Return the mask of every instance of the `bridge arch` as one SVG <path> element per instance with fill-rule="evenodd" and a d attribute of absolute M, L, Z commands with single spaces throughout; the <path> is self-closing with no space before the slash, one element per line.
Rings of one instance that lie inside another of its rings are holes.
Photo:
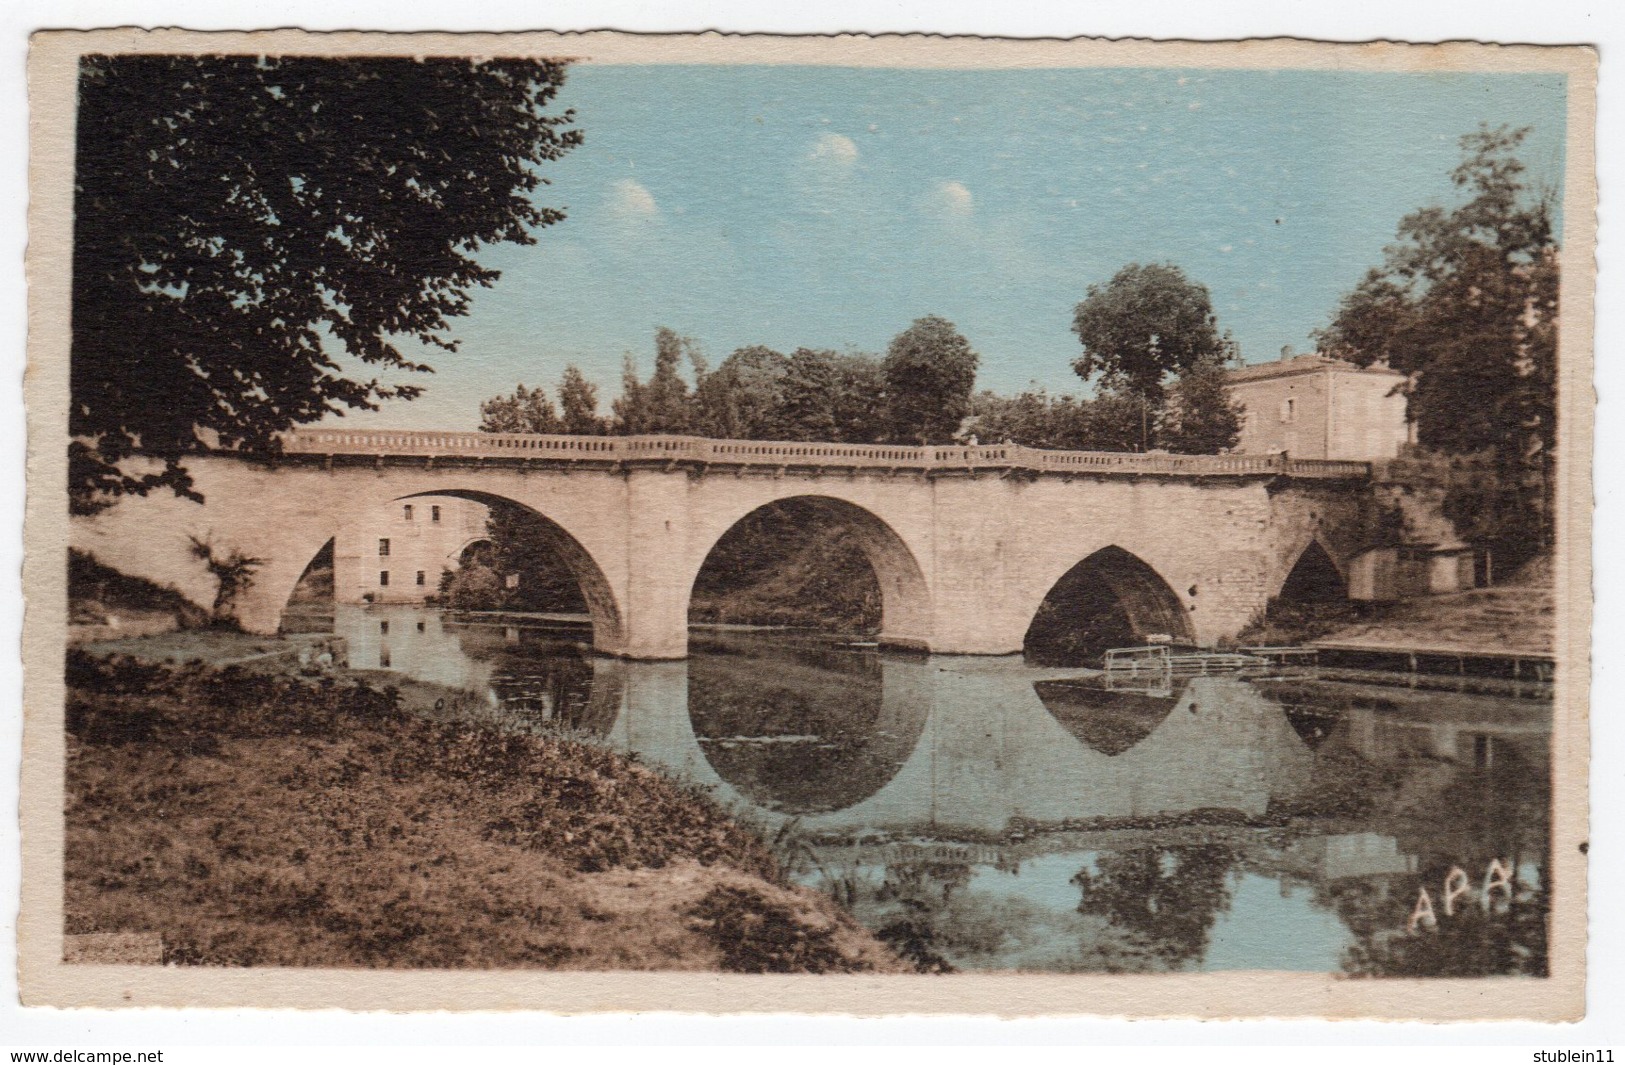
<path fill-rule="evenodd" d="M 1072 566 L 1050 588 L 1034 614 L 1023 639 L 1023 652 L 1036 660 L 1068 665 L 1098 657 L 1106 648 L 1139 643 L 1152 634 L 1161 634 L 1180 642 L 1194 642 L 1196 637 L 1187 611 L 1176 592 L 1154 568 L 1133 553 L 1115 545 L 1100 548 Z"/>
<path fill-rule="evenodd" d="M 403 499 L 431 496 L 459 498 L 491 507 L 512 505 L 536 519 L 537 530 L 548 546 L 564 563 L 574 577 L 586 603 L 592 623 L 595 647 L 602 648 L 618 645 L 624 633 L 622 613 L 611 585 L 603 569 L 584 545 L 561 524 L 536 508 L 504 495 L 467 489 L 437 489 L 430 491 L 421 491 L 397 497 Z M 459 557 L 477 542 L 490 542 L 488 537 L 474 537 L 459 550 Z"/>
<path fill-rule="evenodd" d="M 775 509 L 790 511 L 804 526 L 848 531 L 872 570 L 879 586 L 881 614 L 879 637 L 881 643 L 927 649 L 932 629 L 932 599 L 928 580 L 914 552 L 897 531 L 880 516 L 858 503 L 828 495 L 800 494 L 769 500 L 737 516 L 706 543 L 689 588 L 689 602 L 692 606 L 694 591 L 726 538 L 753 518 Z"/>
<path fill-rule="evenodd" d="M 1279 581 L 1269 599 L 1290 602 L 1309 602 L 1346 599 L 1347 595 L 1347 575 L 1333 553 L 1317 534 L 1305 538 L 1295 551 L 1285 556 L 1293 562 L 1283 569 Z"/>
<path fill-rule="evenodd" d="M 383 501 L 367 501 L 365 508 L 418 498 L 433 497 L 459 498 L 489 506 L 513 506 L 533 516 L 539 534 L 569 569 L 580 589 L 592 622 L 594 647 L 617 647 L 624 634 L 623 613 L 604 570 L 580 541 L 557 521 L 537 509 L 507 495 L 461 488 L 437 488 L 391 496 Z M 290 543 L 265 569 L 259 572 L 239 616 L 250 631 L 275 631 L 298 581 L 319 551 L 334 537 L 326 526 L 304 538 L 289 530 Z M 343 527 L 359 517 L 362 507 L 353 512 L 342 514 L 334 524 Z M 463 550 L 489 538 L 475 537 L 463 546 Z"/>

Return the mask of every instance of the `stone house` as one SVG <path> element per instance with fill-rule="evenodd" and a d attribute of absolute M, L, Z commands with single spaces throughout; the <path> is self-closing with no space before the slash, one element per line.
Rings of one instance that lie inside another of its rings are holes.
<path fill-rule="evenodd" d="M 1236 453 L 1265 454 L 1284 452 L 1295 458 L 1379 461 L 1396 457 L 1412 438 L 1412 427 L 1406 418 L 1406 398 L 1396 390 L 1406 377 L 1381 365 L 1365 368 L 1320 354 L 1307 354 L 1228 370 L 1229 394 L 1245 408 Z"/>

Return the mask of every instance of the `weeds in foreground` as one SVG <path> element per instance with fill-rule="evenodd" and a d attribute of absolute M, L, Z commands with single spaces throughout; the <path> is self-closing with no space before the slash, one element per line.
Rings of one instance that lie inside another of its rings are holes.
<path fill-rule="evenodd" d="M 720 950 L 724 970 L 748 973 L 819 973 L 854 970 L 850 961 L 835 944 L 835 925 L 818 926 L 809 922 L 806 917 L 752 889 L 726 885 L 715 887 L 690 909 L 689 914 Z"/>
<path fill-rule="evenodd" d="M 739 968 L 743 971 L 848 971 L 896 966 L 895 959 L 826 901 L 786 886 L 771 850 L 696 791 L 603 748 L 480 723 L 429 720 L 403 710 L 394 691 L 330 678 L 315 682 L 230 668 L 151 665 L 69 652 L 65 932 L 157 932 L 167 961 L 178 964 L 403 967 Z"/>

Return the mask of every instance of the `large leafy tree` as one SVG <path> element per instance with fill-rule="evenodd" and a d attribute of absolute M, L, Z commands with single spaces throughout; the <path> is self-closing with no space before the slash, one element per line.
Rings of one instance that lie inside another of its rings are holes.
<path fill-rule="evenodd" d="M 467 311 L 471 287 L 491 284 L 499 276 L 474 258 L 480 246 L 498 242 L 533 243 L 537 229 L 561 220 L 562 211 L 535 202 L 543 167 L 581 142 L 570 112 L 547 112 L 566 75 L 563 63 L 538 60 L 133 55 L 84 57 L 79 78 L 72 314 L 71 486 L 76 510 L 93 509 L 113 494 L 167 487 L 194 497 L 183 456 L 212 445 L 274 450 L 276 433 L 333 413 L 418 395 L 418 387 L 366 378 L 371 370 L 426 370 L 401 350 L 408 343 L 455 351 L 447 321 Z M 161 473 L 133 472 L 124 461 L 138 451 L 166 459 Z"/>
<path fill-rule="evenodd" d="M 1074 312 L 1073 329 L 1084 350 L 1072 365 L 1076 373 L 1087 381 L 1098 373 L 1107 385 L 1122 386 L 1159 404 L 1166 379 L 1208 358 L 1223 357 L 1225 351 L 1206 287 L 1191 280 L 1174 264 L 1128 264 L 1105 285 L 1091 285 Z"/>
<path fill-rule="evenodd" d="M 1085 382 L 1097 376 L 1108 391 L 1132 401 L 1138 411 L 1140 448 L 1148 448 L 1154 442 L 1154 428 L 1165 401 L 1167 380 L 1206 360 L 1225 358 L 1226 345 L 1218 330 L 1208 288 L 1191 280 L 1174 264 L 1128 264 L 1105 285 L 1091 285 L 1074 312 L 1073 329 L 1084 351 L 1073 363 L 1074 370 Z"/>
<path fill-rule="evenodd" d="M 1317 338 L 1326 351 L 1366 366 L 1380 360 L 1409 375 L 1409 410 L 1422 445 L 1447 454 L 1489 456 L 1499 474 L 1499 490 L 1479 493 L 1456 509 L 1474 532 L 1517 557 L 1537 549 L 1549 530 L 1556 423 L 1556 374 L 1559 267 L 1551 198 L 1529 187 L 1516 152 L 1528 131 L 1485 127 L 1462 138 L 1463 160 L 1450 177 L 1463 198 L 1453 207 L 1430 206 L 1404 217 L 1383 261 L 1343 298 L 1333 322 Z"/>
<path fill-rule="evenodd" d="M 882 364 L 892 436 L 899 442 L 925 444 L 950 442 L 962 419 L 971 412 L 971 399 L 980 358 L 951 322 L 933 315 L 918 320 L 892 340 Z"/>

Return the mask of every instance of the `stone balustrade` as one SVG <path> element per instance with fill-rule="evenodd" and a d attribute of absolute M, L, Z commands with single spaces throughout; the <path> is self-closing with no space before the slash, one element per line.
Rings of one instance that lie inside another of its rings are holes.
<path fill-rule="evenodd" d="M 906 471 L 1005 470 L 1067 475 L 1287 476 L 1296 478 L 1369 479 L 1372 465 L 1360 461 L 1292 459 L 1281 455 L 1193 455 L 1045 450 L 1012 444 L 917 446 L 778 441 L 720 440 L 678 435 L 622 436 L 585 436 L 348 429 L 302 429 L 281 436 L 284 454 L 297 455 L 512 460 L 601 465 L 657 462 L 732 467 L 867 469 Z"/>

